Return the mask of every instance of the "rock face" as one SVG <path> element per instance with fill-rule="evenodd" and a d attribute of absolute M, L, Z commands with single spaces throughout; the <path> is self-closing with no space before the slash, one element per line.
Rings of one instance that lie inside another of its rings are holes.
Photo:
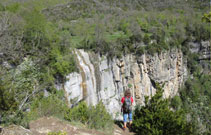
<path fill-rule="evenodd" d="M 120 59 L 115 58 L 109 59 L 105 56 L 101 56 L 97 54 L 86 52 L 82 50 L 75 50 L 74 52 L 77 58 L 76 59 L 79 69 L 79 73 L 72 73 L 67 76 L 68 80 L 64 85 L 64 88 L 70 105 L 73 105 L 79 101 L 84 100 L 90 105 L 95 105 L 99 102 L 102 101 L 105 105 L 108 111 L 112 114 L 114 119 L 119 119 L 119 116 L 121 108 L 121 98 L 124 94 L 124 91 L 129 87 L 134 98 L 135 104 L 144 104 L 144 96 L 151 96 L 155 94 L 156 90 L 154 87 L 155 83 L 156 82 L 164 86 L 164 98 L 172 97 L 177 94 L 178 89 L 181 85 L 187 75 L 186 66 L 185 62 L 183 60 L 183 53 L 179 50 L 175 49 L 170 51 L 164 52 L 153 56 L 145 54 L 139 57 L 133 55 L 129 55 L 124 56 Z"/>
<path fill-rule="evenodd" d="M 199 59 L 198 59 L 203 69 L 203 72 L 206 74 L 211 74 L 210 67 L 210 62 L 209 62 L 211 59 L 211 48 L 210 41 L 203 41 L 199 43 L 195 42 L 189 42 L 189 45 L 191 53 L 195 53 L 199 55 Z"/>
<path fill-rule="evenodd" d="M 191 42 L 189 43 L 190 49 L 191 52 L 194 53 L 198 53 L 199 55 L 199 60 L 207 60 L 211 59 L 211 46 L 209 41 L 202 41 L 201 43 L 197 43 Z"/>

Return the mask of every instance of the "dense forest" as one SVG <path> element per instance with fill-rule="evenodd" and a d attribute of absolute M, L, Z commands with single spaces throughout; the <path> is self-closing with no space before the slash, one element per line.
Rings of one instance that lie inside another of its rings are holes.
<path fill-rule="evenodd" d="M 114 123 L 102 104 L 89 108 L 83 103 L 76 108 L 72 109 L 68 108 L 65 102 L 63 91 L 58 91 L 55 87 L 55 83 L 64 83 L 69 73 L 78 71 L 72 50 L 77 49 L 83 49 L 107 56 L 121 58 L 122 55 L 129 54 L 133 54 L 139 56 L 146 53 L 151 55 L 175 48 L 181 49 L 187 61 L 189 77 L 180 90 L 178 95 L 168 101 L 163 101 L 164 111 L 168 110 L 169 107 L 173 109 L 178 117 L 173 117 L 168 122 L 174 121 L 179 124 L 174 127 L 169 127 L 169 130 L 177 128 L 185 133 L 192 134 L 209 134 L 211 130 L 211 74 L 207 72 L 211 70 L 211 65 L 210 58 L 204 62 L 208 64 L 206 72 L 200 61 L 198 53 L 190 53 L 189 42 L 193 42 L 198 43 L 202 41 L 210 41 L 211 21 L 210 0 L 1 0 L 0 5 L 0 125 L 18 124 L 28 127 L 28 122 L 42 116 L 55 116 L 70 121 L 74 119 L 88 124 L 90 117 L 97 116 L 96 123 L 100 123 L 100 127 L 94 127 L 95 123 L 90 123 L 90 128 L 105 128 Z M 134 131 L 141 132 L 137 127 L 140 125 L 147 127 L 144 133 L 157 134 L 168 134 L 149 127 L 141 117 L 136 117 L 147 111 L 151 111 L 150 104 L 144 108 L 137 108 L 135 116 L 137 119 Z M 158 111 L 150 112 L 150 117 L 156 114 L 161 115 L 156 118 L 160 118 L 166 115 Z M 104 123 L 99 121 L 101 114 L 104 114 Z M 46 91 L 51 94 L 47 98 L 45 95 Z M 85 115 L 85 112 L 93 112 Z M 51 104 L 55 105 L 52 109 Z"/>

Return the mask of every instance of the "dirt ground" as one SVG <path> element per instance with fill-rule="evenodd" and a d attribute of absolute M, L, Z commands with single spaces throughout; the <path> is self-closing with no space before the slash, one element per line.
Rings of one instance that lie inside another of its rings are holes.
<path fill-rule="evenodd" d="M 74 126 L 71 124 L 65 121 L 52 117 L 44 117 L 37 120 L 30 122 L 29 127 L 31 129 L 26 129 L 20 126 L 12 125 L 8 127 L 2 129 L 2 131 L 0 134 L 1 135 L 46 135 L 51 132 L 60 132 L 58 131 L 64 132 L 68 135 L 112 135 L 110 134 L 117 135 L 133 135 L 135 134 L 128 131 L 130 130 L 126 129 L 124 132 L 121 127 L 122 126 L 121 122 L 117 122 L 114 126 L 114 130 L 113 133 L 105 133 L 105 131 L 98 131 L 93 129 L 89 129 L 85 127 L 79 126 L 81 125 Z"/>

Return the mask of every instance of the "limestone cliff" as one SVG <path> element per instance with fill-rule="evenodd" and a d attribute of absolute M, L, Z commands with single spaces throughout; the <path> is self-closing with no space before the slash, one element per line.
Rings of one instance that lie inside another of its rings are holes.
<path fill-rule="evenodd" d="M 211 48 L 210 43 L 210 41 L 203 41 L 199 43 L 197 42 L 189 42 L 190 50 L 192 53 L 196 53 L 199 54 L 199 60 L 207 60 L 211 59 L 211 51 L 210 46 Z"/>
<path fill-rule="evenodd" d="M 209 62 L 211 59 L 211 48 L 210 41 L 203 41 L 201 42 L 189 42 L 189 44 L 188 44 L 190 48 L 191 53 L 199 54 L 197 55 L 199 56 L 198 60 L 200 64 L 203 69 L 203 72 L 206 74 L 211 74 L 210 67 L 210 62 Z"/>
<path fill-rule="evenodd" d="M 121 105 L 120 101 L 123 94 L 126 89 L 130 88 L 136 104 L 143 104 L 144 100 L 144 96 L 150 96 L 154 95 L 156 91 L 154 87 L 156 81 L 164 86 L 164 98 L 172 97 L 176 94 L 179 88 L 183 83 L 184 79 L 187 75 L 186 67 L 186 63 L 183 59 L 183 55 L 181 51 L 177 49 L 172 50 L 168 51 L 153 55 L 153 56 L 145 54 L 139 57 L 129 54 L 124 56 L 120 59 L 114 58 L 109 60 L 106 56 L 102 56 L 90 52 L 86 52 L 83 50 L 75 50 L 76 59 L 79 70 L 79 73 L 74 72 L 67 76 L 68 80 L 65 84 L 64 87 L 70 104 L 73 105 L 81 100 L 85 100 L 89 105 L 94 105 L 102 100 L 106 107 L 107 107 L 108 111 L 112 113 L 114 118 L 118 118 L 118 115 L 120 111 Z"/>

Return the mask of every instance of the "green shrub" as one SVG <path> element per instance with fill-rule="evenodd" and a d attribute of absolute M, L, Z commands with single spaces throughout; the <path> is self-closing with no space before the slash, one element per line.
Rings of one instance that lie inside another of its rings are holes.
<path fill-rule="evenodd" d="M 0 98 L 1 96 L 0 101 L 0 111 L 1 109 L 0 115 L 2 115 L 2 113 L 7 112 L 13 111 L 12 112 L 17 109 L 18 105 L 17 101 L 15 99 L 15 92 L 13 91 L 9 92 L 11 91 L 8 91 L 8 86 L 10 85 L 9 82 L 5 81 L 4 83 L 4 81 L 0 79 Z M 8 80 L 5 78 L 4 78 L 4 79 Z"/>
<path fill-rule="evenodd" d="M 182 105 L 182 101 L 180 97 L 181 96 L 176 96 L 178 95 L 174 96 L 171 100 L 171 106 L 175 109 L 180 109 Z"/>
<path fill-rule="evenodd" d="M 105 107 L 101 101 L 100 103 L 99 103 L 95 106 L 90 107 L 88 114 L 89 118 L 88 122 L 88 126 L 91 128 L 100 129 L 112 129 L 113 127 L 113 122 L 112 118 L 108 112 L 107 111 Z"/>
<path fill-rule="evenodd" d="M 25 51 L 27 51 L 29 55 L 31 52 L 31 56 L 33 53 L 36 57 L 37 52 L 35 52 L 36 50 L 44 53 L 43 51 L 48 52 L 47 47 L 48 46 L 49 48 L 49 41 L 48 43 L 45 33 L 46 35 L 46 23 L 47 23 L 45 18 L 43 14 L 39 11 L 35 9 L 31 9 L 30 11 L 21 11 L 24 13 L 21 13 L 26 23 L 24 29 L 24 33 L 23 37 L 24 47 Z"/>
<path fill-rule="evenodd" d="M 39 69 L 35 64 L 30 58 L 25 58 L 23 62 L 18 66 L 17 66 L 15 70 L 14 69 L 8 70 L 2 70 L 6 73 L 1 74 L 0 85 L 1 89 L 0 88 L 1 93 L 0 106 L 1 111 L 0 112 L 1 117 L 4 117 L 2 121 L 2 123 L 6 123 L 11 122 L 20 123 L 16 121 L 19 121 L 22 112 L 28 108 L 28 104 L 27 101 L 30 102 L 33 100 L 33 96 L 37 94 L 37 93 L 40 89 L 39 81 L 40 79 L 40 74 Z"/>
<path fill-rule="evenodd" d="M 68 108 L 65 102 L 63 91 L 58 91 L 54 94 L 49 95 L 51 96 L 46 97 L 42 97 L 35 100 L 33 102 L 30 109 L 31 109 L 30 113 L 28 115 L 32 117 L 36 117 L 51 116 L 55 116 L 60 118 L 64 118 L 64 113 L 67 108 Z"/>
<path fill-rule="evenodd" d="M 203 15 L 202 20 L 203 21 L 210 23 L 211 21 L 211 12 L 207 13 L 206 15 L 206 13 Z"/>
<path fill-rule="evenodd" d="M 143 40 L 143 41 L 147 46 L 149 44 L 151 39 L 150 38 L 149 34 L 145 34 Z"/>
<path fill-rule="evenodd" d="M 110 115 L 106 110 L 106 109 L 102 102 L 101 102 L 95 106 L 92 106 L 88 107 L 85 102 L 81 102 L 76 106 L 71 109 L 68 109 L 66 112 L 65 119 L 69 121 L 78 121 L 84 123 L 82 124 L 87 124 L 89 128 L 102 129 L 112 129 L 113 123 L 113 121 Z"/>
<path fill-rule="evenodd" d="M 154 43 L 150 45 L 148 45 L 145 47 L 147 51 L 147 53 L 152 55 L 156 53 L 158 50 L 159 49 L 155 46 L 158 44 Z"/>
<path fill-rule="evenodd" d="M 88 121 L 88 116 L 89 118 L 88 113 L 89 110 L 88 107 L 85 102 L 80 102 L 82 103 L 78 103 L 80 104 L 76 106 L 71 109 L 68 109 L 66 113 L 65 114 L 65 119 L 69 121 L 78 121 L 84 123 L 82 124 L 86 124 Z"/>
<path fill-rule="evenodd" d="M 137 47 L 136 54 L 139 55 L 143 55 L 145 51 L 145 48 L 143 47 L 139 47 L 138 49 Z"/>
<path fill-rule="evenodd" d="M 8 111 L 1 112 L 1 120 L 2 124 L 8 125 L 9 124 L 14 124 L 21 125 L 27 128 L 29 128 L 29 122 L 33 120 L 35 120 L 41 117 L 47 116 L 54 116 L 59 118 L 64 119 L 64 113 L 67 108 L 68 108 L 64 100 L 63 94 L 60 92 L 55 93 L 57 94 L 53 94 L 48 97 L 41 97 L 36 99 L 28 106 L 27 110 L 31 109 L 29 110 L 31 111 L 24 111 L 20 110 L 20 112 L 18 109 L 14 110 L 11 109 Z"/>
<path fill-rule="evenodd" d="M 197 73 L 192 79 L 190 78 L 185 82 L 185 86 L 179 91 L 181 99 L 182 99 L 182 106 L 181 106 L 187 113 L 190 117 L 189 120 L 192 124 L 193 123 L 194 132 L 197 134 L 203 134 L 210 133 L 211 129 L 209 121 L 211 121 L 211 113 L 210 115 L 211 109 L 211 96 L 210 92 L 211 86 L 211 76 L 209 75 L 202 74 Z"/>
<path fill-rule="evenodd" d="M 145 106 L 139 107 L 141 106 L 136 107 L 134 115 L 133 128 L 133 130 L 138 134 L 143 135 L 147 134 L 150 135 L 163 135 L 161 134 L 170 135 L 172 134 L 177 135 L 181 135 L 192 134 L 192 130 L 190 126 L 186 121 L 185 116 L 183 111 L 179 110 L 175 111 L 175 112 L 170 110 L 169 107 L 169 103 L 167 99 L 162 99 L 162 95 L 163 91 L 158 85 L 157 87 L 157 91 L 155 95 L 149 100 L 148 96 L 145 99 Z"/>
<path fill-rule="evenodd" d="M 29 123 L 30 121 L 35 120 L 41 117 L 47 117 L 52 116 L 57 117 L 61 119 L 64 119 L 64 114 L 65 112 L 68 108 L 67 104 L 65 102 L 64 94 L 62 90 L 61 91 L 57 91 L 57 92 L 48 96 L 49 97 L 38 96 L 33 100 L 28 109 L 30 109 L 30 111 L 22 111 L 16 112 L 16 117 L 12 118 L 10 124 L 13 123 L 24 126 L 24 127 L 29 128 Z"/>
<path fill-rule="evenodd" d="M 199 56 L 197 53 L 191 53 L 193 54 L 189 54 L 187 60 L 187 66 L 191 74 L 192 74 L 197 71 L 197 70 L 200 66 L 198 62 Z"/>
<path fill-rule="evenodd" d="M 4 4 L 3 6 L 0 2 L 0 12 L 2 11 L 6 11 L 5 10 Z"/>
<path fill-rule="evenodd" d="M 60 131 L 58 132 L 50 132 L 46 135 L 67 135 L 67 133 L 65 132 Z"/>
<path fill-rule="evenodd" d="M 20 4 L 18 3 L 13 3 L 7 6 L 6 7 L 5 9 L 10 12 L 16 13 L 20 8 Z"/>
<path fill-rule="evenodd" d="M 51 62 L 50 60 L 50 65 L 49 65 L 52 69 L 52 74 L 54 75 L 58 75 L 63 77 L 72 72 L 77 71 L 76 64 L 74 59 L 74 55 L 70 53 L 66 54 L 68 52 L 64 52 L 60 49 L 53 47 L 49 54 L 50 56 L 49 55 Z M 66 48 L 67 50 L 69 49 L 67 48 Z"/>
<path fill-rule="evenodd" d="M 144 19 L 137 18 L 137 21 L 139 25 L 141 28 L 141 30 L 147 33 L 149 29 L 150 25 L 149 24 L 145 19 L 144 21 L 145 17 Z"/>

